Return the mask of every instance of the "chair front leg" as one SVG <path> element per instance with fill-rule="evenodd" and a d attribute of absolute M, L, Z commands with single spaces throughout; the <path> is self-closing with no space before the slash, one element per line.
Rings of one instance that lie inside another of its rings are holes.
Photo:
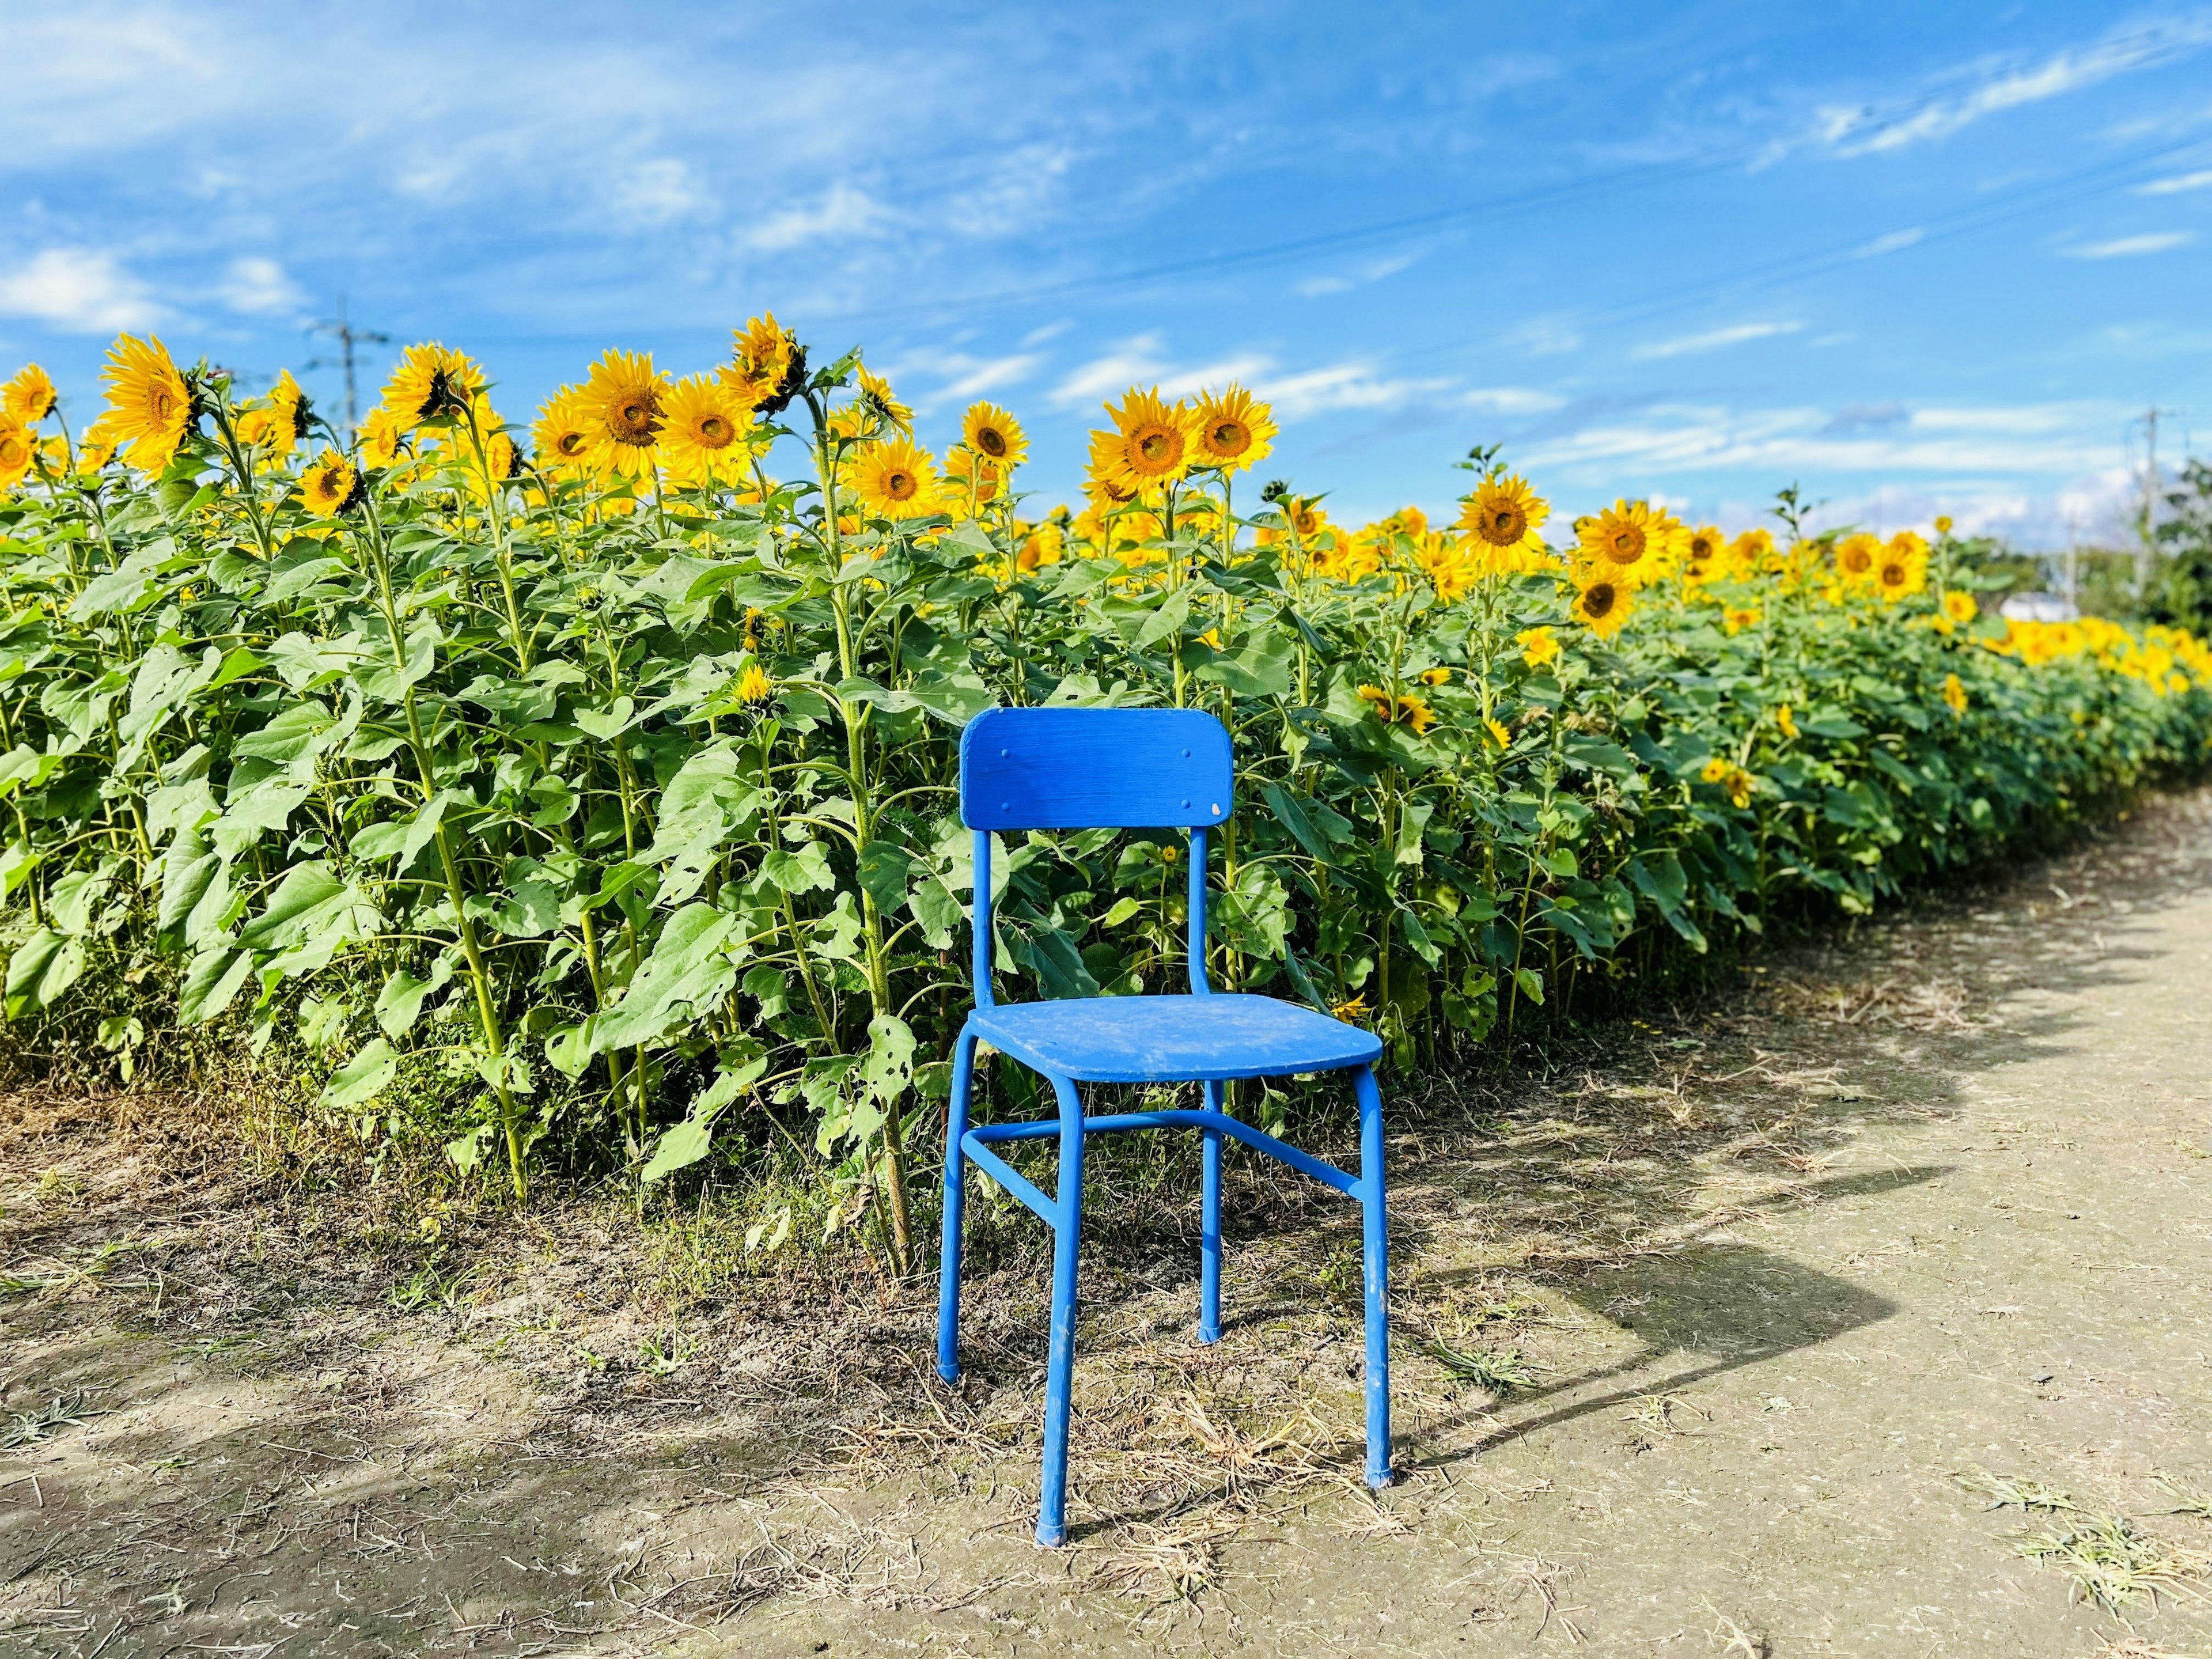
<path fill-rule="evenodd" d="M 1360 1118 L 1361 1175 L 1360 1197 L 1364 1221 L 1365 1325 L 1365 1397 L 1367 1427 L 1366 1480 L 1371 1488 L 1381 1489 L 1393 1480 L 1390 1443 L 1387 1296 L 1388 1277 L 1388 1240 L 1381 1097 L 1370 1066 L 1358 1067 L 1353 1078 Z"/>
<path fill-rule="evenodd" d="M 945 1158 L 939 1314 L 937 1367 L 939 1376 L 949 1383 L 958 1381 L 957 1338 L 964 1211 L 965 1155 L 961 1144 L 969 1127 L 973 1061 L 976 1039 L 963 1030 L 956 1044 L 948 1110 Z"/>
<path fill-rule="evenodd" d="M 1065 1505 L 1077 1299 L 1085 1136 L 1082 1105 L 1074 1084 L 1057 1076 L 1051 1078 L 1061 1107 L 1050 1340 L 1048 1351 L 1040 1517 L 1036 1534 L 1039 1544 L 1055 1547 L 1066 1540 Z"/>
<path fill-rule="evenodd" d="M 1206 1344 L 1218 1341 L 1222 1333 L 1219 1304 L 1221 1262 L 1221 1168 L 1224 1136 L 1216 1129 L 1202 1130 L 1201 1277 L 1198 1340 Z M 1205 1103 L 1209 1110 L 1224 1111 L 1225 1090 L 1219 1081 L 1206 1081 L 1204 1085 Z"/>

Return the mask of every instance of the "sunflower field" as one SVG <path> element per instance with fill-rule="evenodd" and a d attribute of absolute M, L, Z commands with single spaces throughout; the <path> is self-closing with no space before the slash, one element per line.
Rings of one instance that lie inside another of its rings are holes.
<path fill-rule="evenodd" d="M 672 381 L 646 356 L 610 352 L 523 428 L 502 418 L 478 364 L 435 343 L 413 347 L 357 431 L 333 426 L 289 374 L 254 398 L 204 363 L 180 368 L 158 340 L 117 342 L 98 417 L 73 434 L 36 367 L 7 383 L 0 430 L 0 941 L 20 1047 L 68 1045 L 129 1077 L 179 1030 L 216 1023 L 247 1053 L 309 1056 L 324 1115 L 368 1150 L 434 1133 L 461 1176 L 527 1190 L 532 1169 L 619 1170 L 648 1184 L 698 1161 L 799 1139 L 899 1270 L 915 1259 L 908 1161 L 934 1156 L 951 1041 L 966 1010 L 969 839 L 955 811 L 958 729 L 992 704 L 1173 704 L 1215 711 L 1236 736 L 1240 797 L 1213 858 L 1212 983 L 1294 998 L 1376 1028 L 1401 1072 L 1448 1066 L 1781 915 L 1859 911 L 2203 762 L 2212 744 L 2212 653 L 2182 631 L 1990 618 L 1953 536 L 1800 535 L 1792 492 L 1768 530 L 1728 535 L 1625 500 L 1547 538 L 1548 504 L 1490 449 L 1472 452 L 1456 511 L 1336 525 L 1318 495 L 1259 477 L 1276 430 L 1267 407 L 1236 386 L 1184 401 L 1133 388 L 1092 436 L 1084 506 L 1038 513 L 1019 489 L 1029 442 L 1012 415 L 977 403 L 942 453 L 856 350 L 823 366 L 767 316 L 711 371 Z M 1180 836 L 1032 834 L 994 860 L 1001 994 L 1018 999 L 1179 989 Z M 1249 1109 L 1279 1117 L 1291 1097 L 1251 1085 Z"/>

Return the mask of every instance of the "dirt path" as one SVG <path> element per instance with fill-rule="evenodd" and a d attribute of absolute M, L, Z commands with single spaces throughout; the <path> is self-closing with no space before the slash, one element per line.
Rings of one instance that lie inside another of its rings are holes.
<path fill-rule="evenodd" d="M 0 1160 L 0 1650 L 64 1656 L 677 1650 L 688 1653 L 1540 1653 L 1934 1656 L 2212 1654 L 2212 795 L 2161 802 L 2104 842 L 2016 882 L 1747 969 L 1741 998 L 1607 1032 L 1589 1060 L 1504 1098 L 1410 1109 L 1395 1142 L 1401 1485 L 1373 1503 L 1358 1491 L 1356 1241 L 1348 1213 L 1251 1184 L 1226 1279 L 1229 1337 L 1211 1351 L 1191 1343 L 1195 1228 L 1179 1209 L 1086 1264 L 1071 1549 L 1032 1548 L 1043 1287 L 1012 1218 L 969 1329 L 975 1376 L 959 1395 L 926 1382 L 927 1298 L 739 1292 L 701 1235 L 664 1225 L 641 1238 L 604 1209 L 513 1223 L 390 1209 L 374 1190 L 269 1196 L 213 1141 L 131 1109 L 33 1113 Z"/>

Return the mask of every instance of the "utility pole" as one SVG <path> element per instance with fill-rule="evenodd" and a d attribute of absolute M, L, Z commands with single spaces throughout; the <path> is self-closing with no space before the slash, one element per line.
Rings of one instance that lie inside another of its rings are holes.
<path fill-rule="evenodd" d="M 2157 511 L 2161 480 L 2157 460 L 2157 427 L 2161 416 L 2179 414 L 2177 410 L 2163 410 L 2153 406 L 2139 418 L 2145 434 L 2145 450 L 2137 524 L 2139 540 L 2136 560 L 2136 595 L 2138 604 L 2148 598 L 2155 570 Z"/>
<path fill-rule="evenodd" d="M 391 337 L 385 333 L 356 328 L 348 320 L 345 295 L 338 296 L 336 320 L 325 320 L 312 326 L 310 332 L 331 334 L 341 343 L 339 362 L 343 371 L 346 434 L 349 443 L 358 426 L 356 375 L 357 347 L 388 343 Z M 327 365 L 327 360 L 316 359 L 306 366 L 310 368 Z"/>

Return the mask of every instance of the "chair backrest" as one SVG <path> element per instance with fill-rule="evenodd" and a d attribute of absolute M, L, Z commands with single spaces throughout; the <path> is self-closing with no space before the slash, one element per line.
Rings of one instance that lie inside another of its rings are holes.
<path fill-rule="evenodd" d="M 1048 708 L 988 709 L 969 722 L 962 737 L 960 789 L 963 820 L 971 830 L 989 830 L 1094 828 L 1188 828 L 1220 823 L 1231 815 L 1233 763 L 1230 734 L 1213 714 L 1190 709 Z"/>
<path fill-rule="evenodd" d="M 1188 969 L 1192 992 L 1206 994 L 1206 829 L 1227 820 L 1232 810 L 1233 748 L 1227 729 L 1211 714 L 1185 708 L 990 708 L 967 723 L 961 742 L 960 798 L 963 822 L 975 832 L 973 974 L 977 1006 L 992 1006 L 990 834 L 997 830 L 1103 828 L 1182 828 L 1189 830 Z"/>

